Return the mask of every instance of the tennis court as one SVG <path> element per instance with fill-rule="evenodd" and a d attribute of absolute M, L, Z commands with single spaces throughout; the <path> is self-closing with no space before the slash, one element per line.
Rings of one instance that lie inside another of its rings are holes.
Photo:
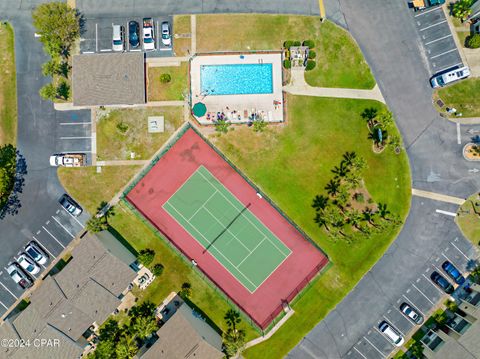
<path fill-rule="evenodd" d="M 204 251 L 208 251 L 245 287 L 253 293 L 292 252 L 261 222 L 248 210 L 249 204 L 244 205 L 215 178 L 204 166 L 200 166 L 162 207 L 203 247 Z"/>

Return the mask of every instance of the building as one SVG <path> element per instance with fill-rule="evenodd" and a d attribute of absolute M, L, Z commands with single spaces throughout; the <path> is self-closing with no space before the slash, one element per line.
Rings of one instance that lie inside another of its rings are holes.
<path fill-rule="evenodd" d="M 0 358 L 6 358 L 33 359 L 78 358 L 88 345 L 87 337 L 91 327 L 102 324 L 109 315 L 113 313 L 120 304 L 136 274 L 129 266 L 115 256 L 94 236 L 86 236 L 72 251 L 72 258 L 64 268 L 56 274 L 46 277 L 40 287 L 31 294 L 31 302 L 27 308 L 7 319 L 0 327 L 0 338 L 17 339 L 32 342 L 31 346 L 4 348 L 0 348 Z M 50 340 L 50 345 L 42 344 L 45 340 Z"/>
<path fill-rule="evenodd" d="M 188 358 L 203 359 L 219 359 L 224 357 L 222 350 L 222 337 L 202 319 L 186 304 L 182 304 L 176 311 L 157 332 L 158 338 L 150 348 L 139 357 L 142 359 L 182 359 Z"/>
<path fill-rule="evenodd" d="M 143 53 L 140 52 L 130 53 L 86 54 L 77 55 L 73 57 L 72 76 L 72 86 L 73 102 L 74 106 L 92 106 L 123 105 L 144 104 L 146 100 L 145 75 L 145 63 Z"/>

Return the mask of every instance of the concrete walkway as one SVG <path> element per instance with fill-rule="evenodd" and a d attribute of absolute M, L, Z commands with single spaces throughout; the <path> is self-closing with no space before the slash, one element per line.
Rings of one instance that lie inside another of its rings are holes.
<path fill-rule="evenodd" d="M 374 100 L 385 103 L 385 100 L 377 84 L 372 90 L 351 89 L 341 88 L 335 88 L 313 87 L 306 83 L 304 76 L 304 68 L 292 68 L 291 73 L 291 83 L 283 87 L 283 90 L 290 94 L 297 95 L 323 97 L 341 98 L 362 99 Z"/>
<path fill-rule="evenodd" d="M 140 165 L 144 165 L 148 164 L 151 160 L 112 160 L 108 161 L 96 161 L 96 166 L 123 166 Z"/>
<path fill-rule="evenodd" d="M 460 117 L 444 117 L 448 120 L 452 122 L 467 125 L 476 125 L 480 124 L 480 117 L 464 117 L 466 118 Z"/>
<path fill-rule="evenodd" d="M 451 196 L 422 190 L 412 188 L 412 195 L 420 197 L 427 198 L 435 200 L 454 204 L 461 205 L 465 202 L 465 199 Z"/>
<path fill-rule="evenodd" d="M 245 349 L 251 347 L 267 340 L 292 316 L 295 313 L 293 309 L 289 309 L 289 310 L 285 316 L 268 332 L 265 336 L 263 336 L 256 338 L 245 344 Z"/>
<path fill-rule="evenodd" d="M 146 62 L 147 66 L 152 67 L 161 67 L 176 66 L 180 66 L 182 62 L 189 61 L 189 57 L 153 57 L 151 58 L 146 58 Z"/>
<path fill-rule="evenodd" d="M 196 54 L 196 17 L 195 15 L 191 15 L 191 54 Z"/>
<path fill-rule="evenodd" d="M 103 107 L 111 109 L 120 108 L 129 108 L 136 109 L 134 108 L 156 107 L 179 106 L 184 106 L 185 101 L 180 100 L 176 101 L 151 101 L 144 104 L 126 105 L 112 105 L 105 106 Z M 74 106 L 73 103 L 54 103 L 55 110 L 60 111 L 67 111 L 87 109 L 94 110 L 100 106 Z"/>

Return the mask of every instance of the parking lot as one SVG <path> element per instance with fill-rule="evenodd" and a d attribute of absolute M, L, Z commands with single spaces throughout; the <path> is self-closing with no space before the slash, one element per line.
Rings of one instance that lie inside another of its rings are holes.
<path fill-rule="evenodd" d="M 26 244 L 33 240 L 39 245 L 48 256 L 48 261 L 45 265 L 41 265 L 41 271 L 35 275 L 31 275 L 32 279 L 37 280 L 43 273 L 53 260 L 57 259 L 61 252 L 65 249 L 75 236 L 79 232 L 83 229 L 85 222 L 89 216 L 84 212 L 80 217 L 74 217 L 59 204 L 55 214 L 51 216 L 40 226 L 35 233 L 24 234 L 26 238 L 22 248 L 16 256 L 12 257 L 10 263 L 16 260 L 19 254 L 23 249 Z M 12 304 L 23 294 L 24 290 L 12 280 L 6 270 L 8 263 L 0 269 L 0 315 L 3 315 Z"/>
<path fill-rule="evenodd" d="M 85 111 L 56 111 L 56 126 L 57 130 L 56 137 L 56 149 L 57 153 L 83 153 L 87 155 L 87 164 L 91 164 L 92 141 L 91 124 L 91 118 L 90 111 Z"/>
<path fill-rule="evenodd" d="M 125 31 L 125 51 L 143 51 L 142 28 L 143 22 L 143 18 L 138 17 L 124 18 L 90 18 L 85 21 L 85 29 L 81 36 L 80 45 L 82 53 L 105 53 L 112 52 L 112 45 L 113 25 L 120 25 L 124 27 Z M 160 26 L 163 21 L 168 21 L 170 25 L 170 30 L 173 34 L 173 21 L 172 17 L 166 16 L 152 16 L 146 13 L 145 17 L 153 17 L 154 24 L 155 46 L 156 50 L 146 52 L 146 57 L 173 56 L 172 50 L 173 42 L 172 36 L 172 46 L 164 46 L 161 40 L 161 35 Z M 139 22 L 139 31 L 140 45 L 136 48 L 131 48 L 129 41 L 129 31 L 128 24 L 131 20 Z"/>
<path fill-rule="evenodd" d="M 421 40 L 425 56 L 429 66 L 432 75 L 454 66 L 463 64 L 444 13 L 441 7 L 429 8 L 421 11 L 412 12 Z"/>
<path fill-rule="evenodd" d="M 354 359 L 376 358 L 385 359 L 395 349 L 394 345 L 379 331 L 378 326 L 382 321 L 386 321 L 392 325 L 406 338 L 421 326 L 415 325 L 400 312 L 400 305 L 405 302 L 417 310 L 425 319 L 429 317 L 433 308 L 443 300 L 445 300 L 447 295 L 437 286 L 431 281 L 430 276 L 433 271 L 436 271 L 448 279 L 452 285 L 453 282 L 445 273 L 441 268 L 442 263 L 448 260 L 464 273 L 471 264 L 471 258 L 475 258 L 475 249 L 465 241 L 460 241 L 456 238 L 439 243 L 439 254 L 434 255 L 425 265 L 422 271 L 418 274 L 417 278 L 406 287 L 401 296 L 392 300 L 387 310 L 378 318 L 375 326 L 369 329 L 363 336 L 347 353 L 343 358 Z"/>

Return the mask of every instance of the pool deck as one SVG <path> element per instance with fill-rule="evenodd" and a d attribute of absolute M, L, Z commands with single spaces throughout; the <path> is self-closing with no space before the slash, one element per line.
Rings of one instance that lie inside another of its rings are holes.
<path fill-rule="evenodd" d="M 190 71 L 191 94 L 192 106 L 199 102 L 203 102 L 207 108 L 207 113 L 201 117 L 195 117 L 201 125 L 210 125 L 215 124 L 218 113 L 223 114 L 225 119 L 229 122 L 235 124 L 250 123 L 254 117 L 262 119 L 267 122 L 283 122 L 282 69 L 282 60 L 281 53 L 257 53 L 253 54 L 243 53 L 243 54 L 238 53 L 234 54 L 223 54 L 201 55 L 194 57 L 191 62 Z M 272 69 L 273 93 L 268 94 L 234 95 L 214 95 L 201 93 L 200 69 L 202 65 L 250 64 L 263 63 L 272 63 Z"/>

